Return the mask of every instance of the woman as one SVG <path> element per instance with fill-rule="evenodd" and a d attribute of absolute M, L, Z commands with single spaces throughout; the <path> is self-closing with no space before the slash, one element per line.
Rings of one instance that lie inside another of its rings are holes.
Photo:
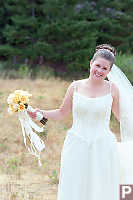
<path fill-rule="evenodd" d="M 56 120 L 61 120 L 65 118 L 70 111 L 72 111 L 73 117 L 73 125 L 67 132 L 63 148 L 61 154 L 61 164 L 58 191 L 58 200 L 119 200 L 120 167 L 119 157 L 118 155 L 117 140 L 115 134 L 111 132 L 109 125 L 110 121 L 111 109 L 115 116 L 119 120 L 119 91 L 115 84 L 104 79 L 110 71 L 114 63 L 116 53 L 114 48 L 106 44 L 97 46 L 96 51 L 90 63 L 90 76 L 86 79 L 79 80 L 72 82 L 68 88 L 62 104 L 59 109 L 51 110 L 45 110 L 42 112 L 45 118 Z M 35 118 L 37 110 L 33 113 L 28 114 L 33 118 Z"/>

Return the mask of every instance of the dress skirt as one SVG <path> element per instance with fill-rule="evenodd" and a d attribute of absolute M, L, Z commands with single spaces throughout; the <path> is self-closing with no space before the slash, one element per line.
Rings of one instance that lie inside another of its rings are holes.
<path fill-rule="evenodd" d="M 119 200 L 119 192 L 120 172 L 120 168 L 119 157 L 118 152 L 117 141 L 114 135 L 112 134 L 105 136 L 96 138 L 93 142 L 90 143 L 83 138 L 77 135 L 70 131 L 68 131 L 61 154 L 61 162 L 59 182 L 58 189 L 58 196 L 57 200 Z"/>

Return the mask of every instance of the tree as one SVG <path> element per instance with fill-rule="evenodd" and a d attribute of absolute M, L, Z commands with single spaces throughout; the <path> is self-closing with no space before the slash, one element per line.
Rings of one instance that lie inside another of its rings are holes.
<path fill-rule="evenodd" d="M 17 0 L 7 0 L 1 2 L 1 24 L 0 22 L 2 40 L 0 47 L 0 52 L 2 56 L 12 58 L 14 64 L 20 62 L 24 62 L 28 60 L 30 64 L 33 68 L 38 62 L 38 57 L 43 58 L 44 62 L 46 62 L 57 64 L 65 65 L 70 70 L 88 70 L 88 61 L 92 56 L 95 50 L 96 44 L 106 43 L 110 43 L 116 47 L 122 52 L 133 51 L 133 33 L 132 35 L 133 25 L 132 21 L 133 17 L 133 7 L 132 0 L 123 1 L 121 0 L 103 0 L 99 1 L 85 0 L 81 1 L 75 0 L 26 0 L 21 1 Z"/>

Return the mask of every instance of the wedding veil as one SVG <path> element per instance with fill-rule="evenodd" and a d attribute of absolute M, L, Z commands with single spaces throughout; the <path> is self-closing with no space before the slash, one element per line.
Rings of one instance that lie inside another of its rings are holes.
<path fill-rule="evenodd" d="M 133 141 L 133 87 L 132 85 L 126 76 L 121 70 L 120 68 L 119 68 L 114 64 L 110 72 L 108 73 L 107 78 L 116 85 L 119 90 L 119 95 L 120 113 L 120 130 L 121 142 L 132 141 Z"/>

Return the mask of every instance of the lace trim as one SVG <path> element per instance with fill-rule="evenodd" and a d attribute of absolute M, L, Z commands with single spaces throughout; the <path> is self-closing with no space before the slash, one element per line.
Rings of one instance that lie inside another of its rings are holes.
<path fill-rule="evenodd" d="M 112 96 L 112 83 L 113 82 L 109 81 L 110 87 L 110 93 Z M 77 88 L 78 90 L 78 88 L 76 84 L 74 86 L 74 91 L 78 92 Z M 75 80 L 72 81 L 75 82 Z M 108 92 L 107 95 L 109 94 Z M 104 94 L 103 96 L 105 96 Z"/>
<path fill-rule="evenodd" d="M 110 92 L 112 95 L 112 83 L 113 82 L 109 81 L 110 85 Z"/>

